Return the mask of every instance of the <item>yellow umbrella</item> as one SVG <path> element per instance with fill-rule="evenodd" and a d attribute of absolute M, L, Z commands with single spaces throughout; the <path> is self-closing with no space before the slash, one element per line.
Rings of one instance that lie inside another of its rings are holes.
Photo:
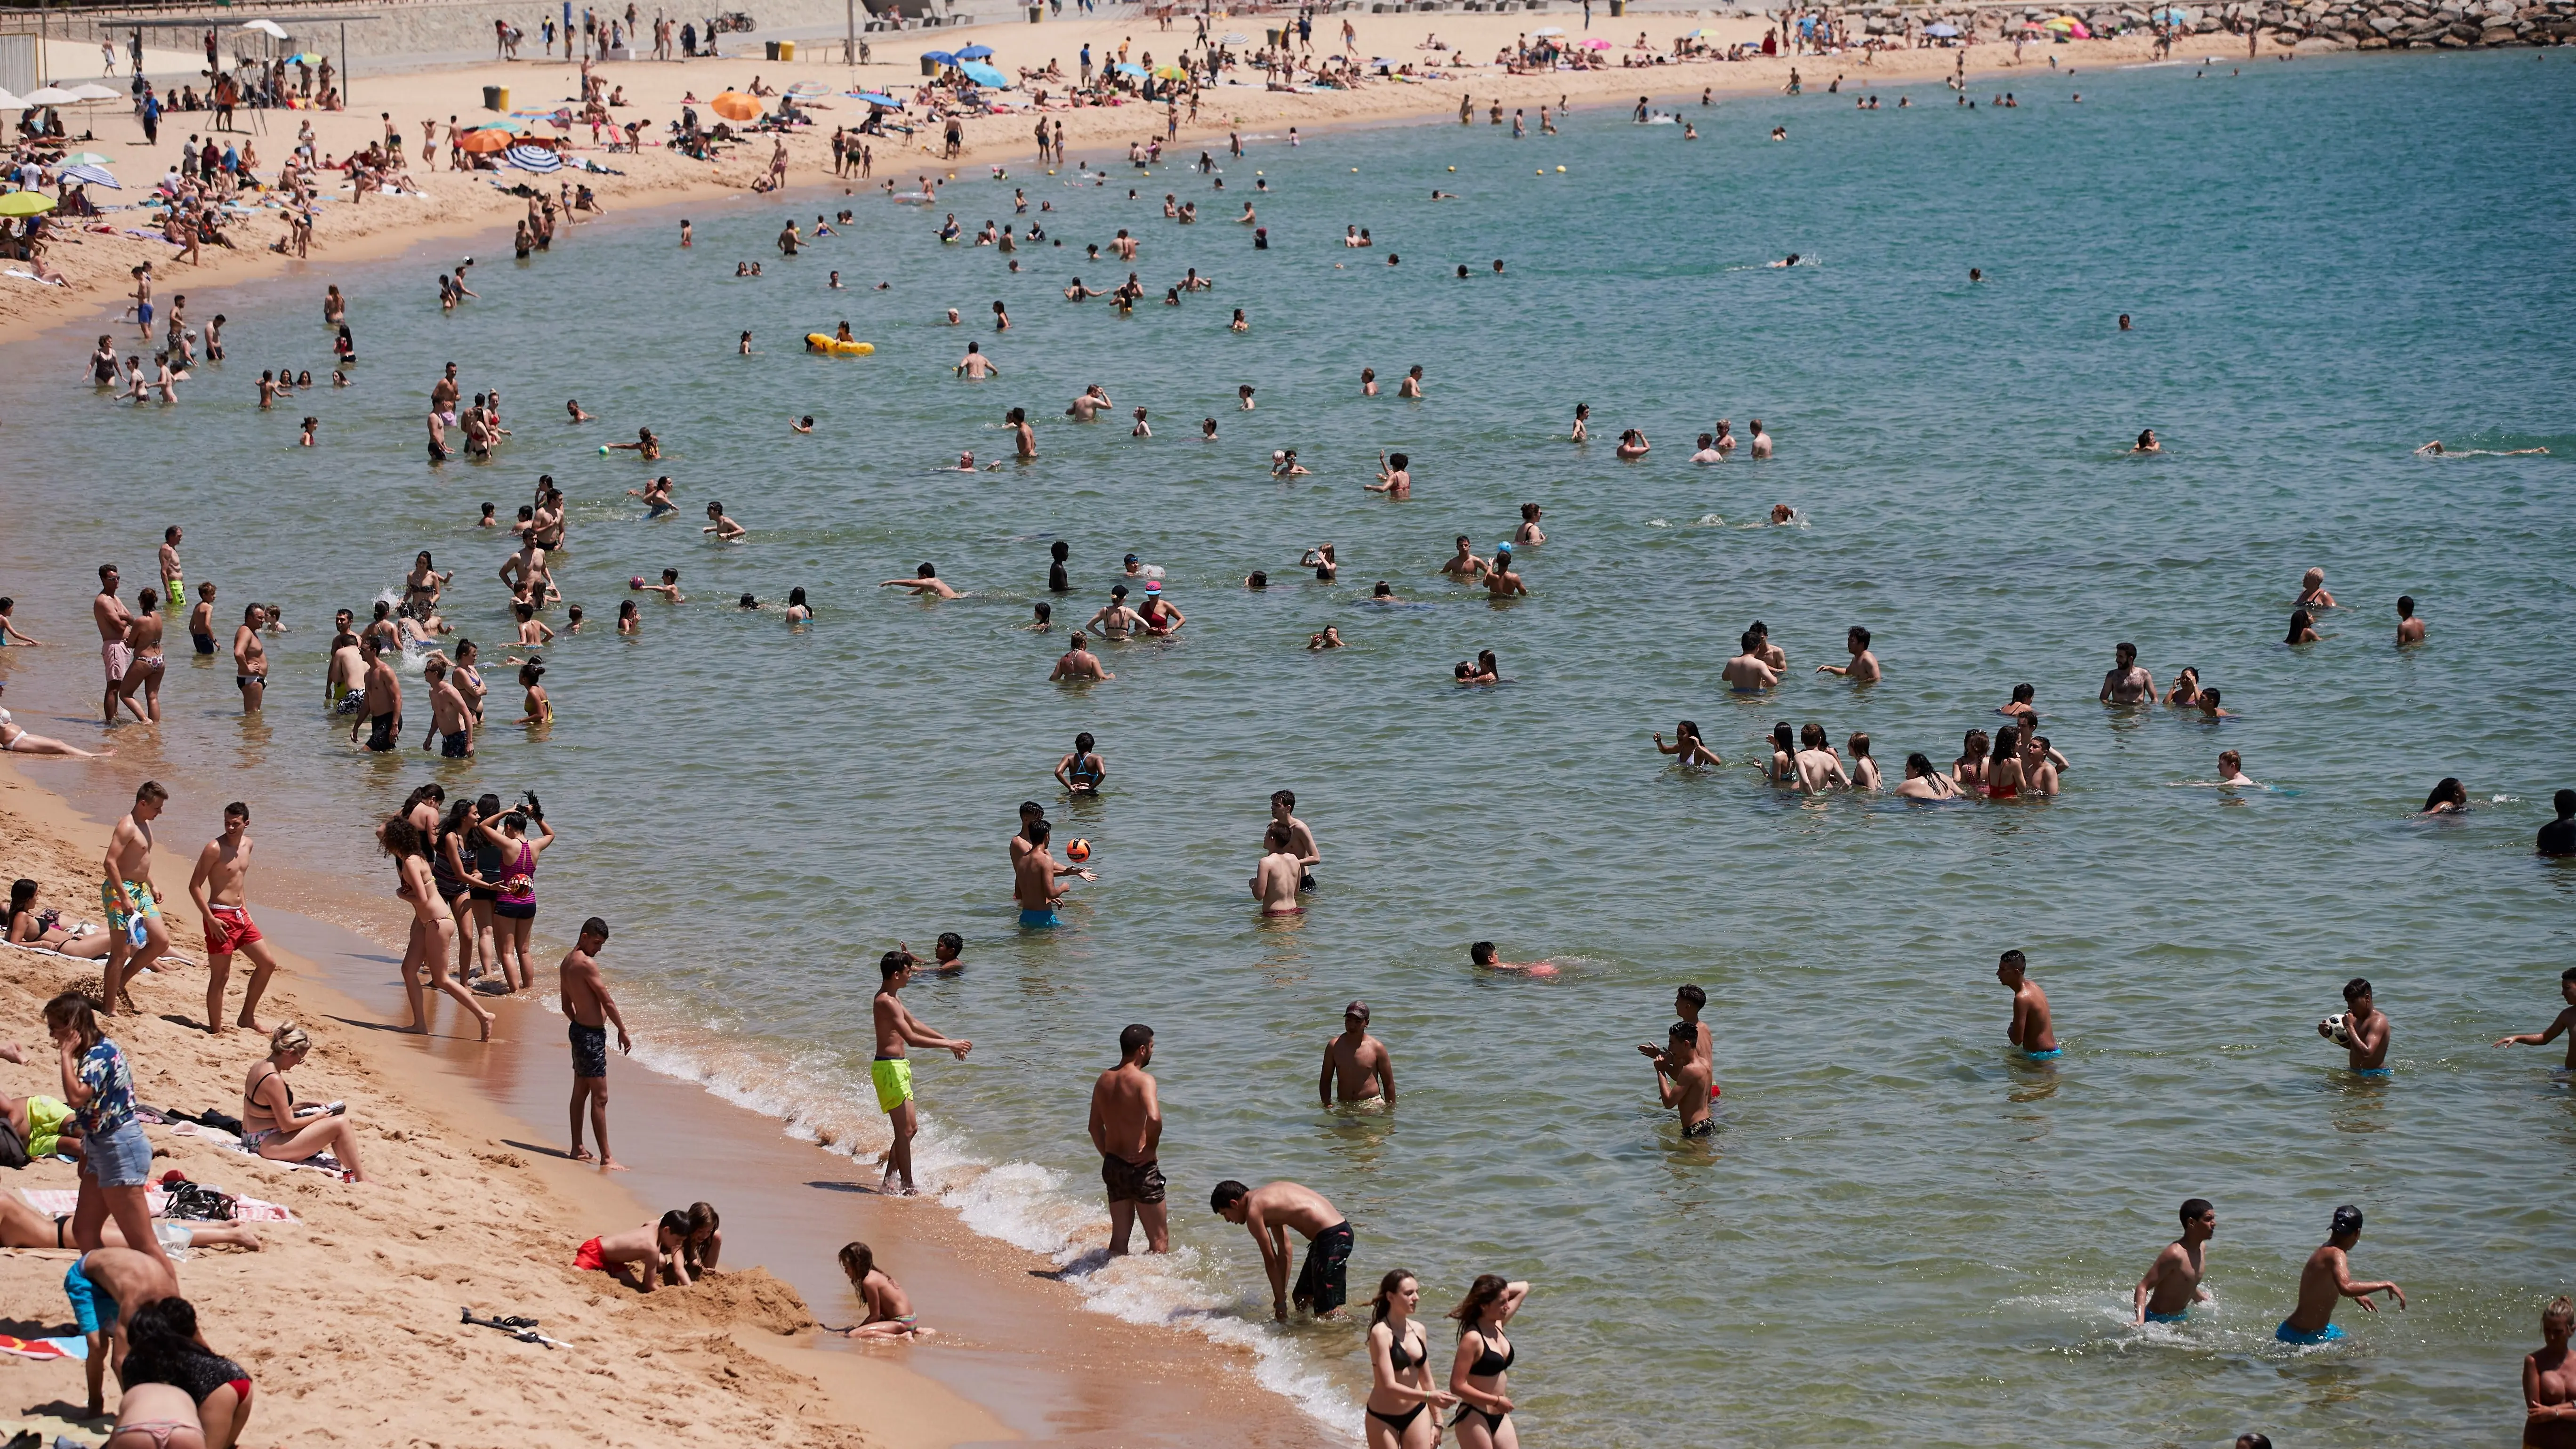
<path fill-rule="evenodd" d="M 513 142 L 513 137 L 507 132 L 496 129 L 478 129 L 467 134 L 459 144 L 466 151 L 476 153 L 496 153 L 507 149 Z"/>
<path fill-rule="evenodd" d="M 729 120 L 744 121 L 757 117 L 765 109 L 760 98 L 742 92 L 727 91 L 716 94 L 708 103 L 710 109 L 718 116 Z"/>
<path fill-rule="evenodd" d="M 44 213 L 53 209 L 57 203 L 55 197 L 37 191 L 16 191 L 0 196 L 0 216 L 21 217 Z"/>
<path fill-rule="evenodd" d="M 1187 80 L 1188 72 L 1175 64 L 1165 64 L 1154 69 L 1153 73 L 1156 77 L 1171 80 Z"/>

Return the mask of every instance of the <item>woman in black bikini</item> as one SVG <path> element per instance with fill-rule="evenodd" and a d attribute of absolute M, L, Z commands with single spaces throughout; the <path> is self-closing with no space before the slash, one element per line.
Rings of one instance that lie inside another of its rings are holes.
<path fill-rule="evenodd" d="M 1413 1274 L 1399 1269 L 1386 1274 L 1372 1303 L 1372 1320 L 1366 1341 L 1374 1378 L 1364 1421 L 1368 1449 L 1427 1449 L 1437 1443 L 1440 1425 L 1436 1413 L 1457 1403 L 1455 1396 L 1433 1386 L 1428 1365 L 1428 1333 L 1412 1316 L 1419 1305 L 1420 1287 Z"/>
<path fill-rule="evenodd" d="M 1513 1405 L 1506 1393 L 1506 1375 L 1517 1353 L 1502 1331 L 1526 1298 L 1529 1285 L 1524 1281 L 1507 1282 L 1497 1275 L 1485 1274 L 1476 1278 L 1464 1300 L 1448 1315 L 1462 1324 L 1448 1389 L 1462 1404 L 1450 1427 L 1456 1429 L 1460 1449 L 1518 1449 L 1516 1429 L 1509 1418 Z"/>

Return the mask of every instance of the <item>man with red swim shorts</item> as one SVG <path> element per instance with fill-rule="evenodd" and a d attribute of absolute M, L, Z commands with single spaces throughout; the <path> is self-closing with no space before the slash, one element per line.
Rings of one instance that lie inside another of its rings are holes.
<path fill-rule="evenodd" d="M 225 1031 L 223 1005 L 233 954 L 247 954 L 255 966 L 236 1025 L 259 1033 L 268 1030 L 255 1019 L 256 1006 L 277 966 L 247 906 L 246 880 L 254 844 L 246 833 L 249 811 L 247 804 L 235 801 L 225 807 L 223 833 L 201 849 L 188 889 L 204 923 L 210 973 L 207 995 L 207 1030 L 218 1035 Z"/>

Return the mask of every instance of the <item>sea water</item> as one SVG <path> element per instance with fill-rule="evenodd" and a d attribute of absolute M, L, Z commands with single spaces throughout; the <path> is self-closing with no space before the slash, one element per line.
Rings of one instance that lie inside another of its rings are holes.
<path fill-rule="evenodd" d="M 1367 1379 L 1354 1326 L 1273 1326 L 1252 1245 L 1204 1207 L 1215 1180 L 1300 1180 L 1354 1221 L 1353 1297 L 1403 1266 L 1439 1313 L 1483 1271 L 1531 1281 L 1511 1387 L 1527 1443 L 2214 1443 L 2258 1427 L 2286 1442 L 2512 1443 L 2539 1304 L 2570 1286 L 2564 1208 L 2576 1108 L 2548 1050 L 2490 1048 L 2557 1012 L 2576 875 L 2531 856 L 2550 790 L 2576 783 L 2564 641 L 2575 530 L 2567 190 L 2550 169 L 2576 136 L 2566 59 L 2509 53 L 2172 66 L 1977 82 L 1973 114 L 1936 86 L 1740 100 L 1679 106 L 1703 139 L 1585 107 L 1553 138 L 1442 124 L 1254 141 L 1214 188 L 1184 144 L 1151 173 L 964 169 L 931 211 L 812 192 L 698 207 L 691 251 L 668 214 L 588 223 L 524 267 L 486 249 L 461 312 L 434 305 L 446 248 L 225 295 L 229 352 L 169 409 L 92 399 L 71 337 L 12 358 L 3 559 L 22 623 L 63 648 L 11 654 L 21 720 L 79 741 L 95 675 L 78 610 L 101 560 L 142 584 L 164 523 L 185 524 L 191 575 L 221 582 L 220 637 L 250 599 L 284 604 L 265 715 L 241 720 L 224 659 L 200 667 L 175 626 L 160 743 L 125 727 L 117 766 L 198 782 L 185 830 L 245 796 L 270 852 L 389 887 L 365 830 L 419 780 L 542 797 L 562 839 L 540 871 L 541 944 L 597 912 L 643 1055 L 870 1159 L 885 1139 L 865 1080 L 876 956 L 958 931 L 968 967 L 906 996 L 973 1056 L 916 1052 L 926 1178 L 977 1228 L 1061 1259 L 1104 1309 L 1255 1346 L 1265 1379 L 1347 1434 Z M 358 755 L 319 705 L 328 616 L 392 589 L 419 547 L 457 574 L 446 616 L 484 645 L 493 721 L 471 766 Z M 1944 765 L 2024 680 L 2069 771 L 2056 800 L 1930 807 L 1767 788 L 1757 765 L 1774 721 L 1867 731 L 1891 780 L 1917 749 Z M 1131 1020 L 1156 1029 L 1176 1256 L 1097 1267 L 1104 1227 L 1085 1094 Z M 559 578 L 590 623 L 545 647 L 552 731 L 517 731 L 497 535 L 469 526 L 484 500 L 510 517 L 548 471 L 571 500 Z M 2370 1214 L 2353 1267 L 2409 1294 L 2325 1351 L 2275 1345 L 2303 1257 L 2347 1200 Z M 1185 629 L 1102 651 L 1115 681 L 1067 690 L 1045 675 L 1130 551 L 1160 570 Z M 1713 1140 L 1682 1142 L 1636 1045 L 1662 1041 L 1680 982 L 1706 987 L 1722 1098 Z M 1057 931 L 1016 928 L 1004 843 L 1029 797 L 1095 852 Z M 2218 1204 L 2208 1304 L 2181 1328 L 2130 1328 L 2128 1291 L 2195 1194 Z M 1303 919 L 1266 925 L 1246 890 L 1274 788 L 1292 788 L 1324 851 Z M 449 359 L 468 393 L 501 386 L 513 437 L 491 465 L 425 463 L 425 391 Z M 1396 1111 L 1319 1110 L 1320 1052 L 1353 997 L 1394 1053 Z M 2237 717 L 2103 711 L 2093 696 L 2122 639 L 2161 680 L 2192 664 Z M 1550 541 L 1518 553 L 1531 597 L 1501 605 L 1434 576 L 1459 532 L 1486 553 L 1538 501 Z M 2358 1080 L 2314 1028 L 2361 974 L 2394 1022 L 2393 1077 Z M 260 368 L 330 369 L 323 282 L 352 293 L 357 385 L 252 408 Z M 2028 951 L 2067 1054 L 2036 1068 L 2007 1051 L 2001 950 Z M 1129 270 L 1080 253 L 1127 227 L 1150 298 L 1129 318 L 1058 294 Z M 1790 657 L 1776 696 L 1730 697 L 1718 669 L 1757 617 Z M 1692 467 L 1690 442 L 1719 418 L 1765 420 L 1779 456 Z M 1064 239 L 1016 256 L 935 241 L 946 212 Z M 1109 765 L 1101 799 L 1064 801 L 1048 774 L 1085 729 Z M 614 634 L 627 580 L 668 566 L 690 597 Z M 2307 566 L 2338 594 L 2313 647 L 2281 644 Z M 1883 684 L 1818 676 L 1854 623 L 1873 630 Z M 963 475 L 956 453 L 1007 459 L 1009 406 L 1038 419 L 1038 462 Z M 1679 770 L 1648 739 L 1695 718 L 1727 767 Z M 1026 628 L 1059 538 L 1075 583 L 1046 635 Z M 788 262 L 772 236 L 847 205 L 857 221 Z M 927 560 L 967 596 L 933 605 L 878 586 Z M 803 356 L 798 338 L 848 319 L 873 358 Z M 1410 453 L 1412 500 L 1366 494 L 1380 449 Z M 2415 819 L 2428 787 L 2455 774 L 2475 803 L 2464 819 Z M 666 470 L 682 511 L 649 523 L 627 490 Z M 665 440 L 659 466 L 595 450 L 642 425 Z M 2391 647 L 2399 593 L 2431 622 L 2427 648 Z M 1093 380 L 1117 408 L 1090 428 L 1058 415 Z M 1554 978 L 1478 974 L 1477 939 Z M 710 498 L 752 531 L 732 546 L 699 533 Z M 1462 690 L 1451 664 L 1497 653 L 1502 684 Z M 2551 457 L 2418 458 L 2427 439 Z M 2270 789 L 2211 789 L 2223 747 Z M 979 385 L 949 371 L 973 340 L 1002 368 Z M 1329 587 L 1296 566 L 1326 540 L 1343 562 Z M 775 608 L 798 585 L 819 617 L 792 629 Z M 1273 482 L 1269 455 L 1292 446 L 1312 475 Z M 1656 445 L 1635 465 L 1610 456 L 1628 426 Z M 1194 229 L 1161 218 L 1164 192 L 1199 203 Z M 1216 290 L 1159 304 L 1189 265 Z M 1271 248 L 1230 220 L 1253 199 Z"/>

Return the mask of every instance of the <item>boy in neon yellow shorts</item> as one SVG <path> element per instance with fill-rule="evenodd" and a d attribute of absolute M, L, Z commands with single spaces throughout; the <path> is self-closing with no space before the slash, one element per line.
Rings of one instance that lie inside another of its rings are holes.
<path fill-rule="evenodd" d="M 881 957 L 881 988 L 874 998 L 875 1056 L 870 1073 L 881 1109 L 887 1112 L 895 1138 L 886 1158 L 882 1191 L 907 1196 L 915 1191 L 911 1161 L 911 1143 L 918 1129 L 907 1049 L 911 1045 L 948 1049 L 962 1062 L 971 1049 L 971 1041 L 946 1039 L 923 1024 L 898 999 L 899 990 L 910 981 L 916 958 L 900 946 Z"/>

